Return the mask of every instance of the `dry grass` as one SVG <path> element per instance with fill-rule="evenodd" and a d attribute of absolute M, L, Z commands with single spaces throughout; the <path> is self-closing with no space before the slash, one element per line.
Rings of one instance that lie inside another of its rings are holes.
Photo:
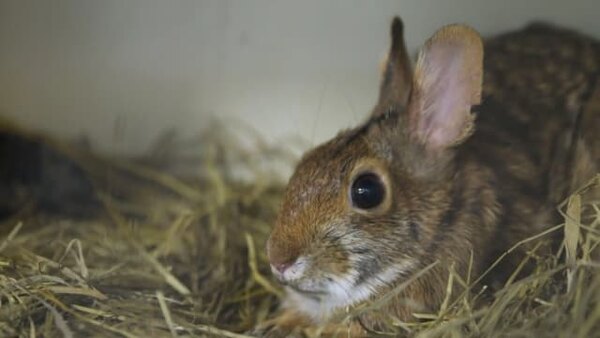
<path fill-rule="evenodd" d="M 269 275 L 263 248 L 284 186 L 275 168 L 292 165 L 294 158 L 290 149 L 268 146 L 250 133 L 241 141 L 221 128 L 211 128 L 212 132 L 184 143 L 173 134 L 162 139 L 148 157 L 136 160 L 108 159 L 94 156 L 49 139 L 44 140 L 81 165 L 92 180 L 101 208 L 93 217 L 73 218 L 40 214 L 27 209 L 0 224 L 0 336 L 42 337 L 105 336 L 143 337 L 239 337 L 276 308 L 280 291 Z M 512 279 L 490 300 L 481 300 L 468 276 L 453 275 L 448 286 L 460 285 L 465 292 L 453 301 L 448 300 L 437 313 L 420 314 L 422 320 L 415 324 L 402 323 L 390 318 L 389 329 L 380 335 L 410 334 L 422 337 L 517 337 L 548 336 L 581 337 L 600 336 L 600 264 L 591 260 L 590 253 L 600 242 L 600 201 L 589 197 L 600 197 L 600 175 L 560 206 L 566 222 L 527 242 L 545 238 L 551 232 L 566 231 L 566 241 L 555 257 L 538 257 L 533 250 L 529 258 L 537 261 L 537 269 L 528 277 L 518 280 Z"/>

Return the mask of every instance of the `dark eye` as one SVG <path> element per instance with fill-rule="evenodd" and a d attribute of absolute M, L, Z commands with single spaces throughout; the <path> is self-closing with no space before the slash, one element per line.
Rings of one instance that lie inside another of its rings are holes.
<path fill-rule="evenodd" d="M 353 183 L 351 189 L 351 198 L 354 206 L 361 209 L 370 209 L 378 206 L 384 201 L 385 189 L 382 182 L 378 176 L 372 173 L 366 173 L 358 176 Z"/>

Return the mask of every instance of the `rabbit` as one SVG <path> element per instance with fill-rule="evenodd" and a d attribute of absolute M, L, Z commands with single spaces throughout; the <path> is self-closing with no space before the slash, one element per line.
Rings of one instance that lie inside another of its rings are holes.
<path fill-rule="evenodd" d="M 378 101 L 365 122 L 354 128 L 342 131 L 331 140 L 307 152 L 301 159 L 288 183 L 279 213 L 267 243 L 267 254 L 273 275 L 286 287 L 281 312 L 257 328 L 255 334 L 276 337 L 321 327 L 324 334 L 340 331 L 346 336 L 359 337 L 381 327 L 382 320 L 376 313 L 362 312 L 349 321 L 341 322 L 348 309 L 373 301 L 401 284 L 407 284 L 384 305 L 382 312 L 404 321 L 414 321 L 416 312 L 436 311 L 445 298 L 450 269 L 473 280 L 514 244 L 560 222 L 555 206 L 579 185 L 595 175 L 600 167 L 598 138 L 589 131 L 585 137 L 580 133 L 583 108 L 594 92 L 600 68 L 600 45 L 590 37 L 539 22 L 520 30 L 484 41 L 474 29 L 461 24 L 448 25 L 438 30 L 423 46 L 413 69 L 404 42 L 402 21 L 396 16 L 391 24 L 391 46 L 384 65 Z M 526 248 L 518 246 L 494 271 L 499 281 L 524 257 Z M 598 122 L 598 110 L 587 109 L 595 116 L 586 118 Z M 424 268 L 429 269 L 408 284 L 409 279 Z"/>

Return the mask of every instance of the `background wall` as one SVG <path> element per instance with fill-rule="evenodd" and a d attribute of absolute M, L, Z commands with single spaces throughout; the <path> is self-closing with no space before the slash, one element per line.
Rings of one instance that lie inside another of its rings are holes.
<path fill-rule="evenodd" d="M 365 116 L 375 101 L 378 83 L 378 66 L 387 49 L 388 25 L 393 14 L 400 14 L 405 21 L 409 48 L 413 51 L 441 25 L 454 22 L 469 23 L 485 35 L 516 28 L 534 19 L 548 20 L 575 28 L 600 38 L 599 0 L 485 0 L 319 1 L 220 0 L 206 1 L 114 0 L 0 0 L 0 114 L 16 119 L 24 124 L 67 137 L 86 134 L 106 151 L 124 153 L 141 153 L 165 129 L 175 127 L 186 134 L 201 130 L 211 116 L 239 118 L 251 124 L 273 141 L 290 134 L 299 134 L 314 143 L 330 137 L 338 130 L 356 123 Z"/>

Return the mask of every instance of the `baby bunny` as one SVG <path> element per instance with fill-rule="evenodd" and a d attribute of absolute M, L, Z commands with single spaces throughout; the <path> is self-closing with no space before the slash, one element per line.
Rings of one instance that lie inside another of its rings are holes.
<path fill-rule="evenodd" d="M 578 34 L 539 24 L 487 41 L 484 63 L 484 45 L 477 31 L 462 25 L 449 25 L 438 30 L 423 46 L 413 71 L 403 40 L 403 23 L 396 17 L 391 25 L 391 45 L 381 81 L 379 99 L 367 120 L 356 128 L 340 132 L 336 137 L 305 154 L 290 179 L 276 223 L 267 244 L 267 251 L 273 274 L 287 288 L 282 311 L 258 330 L 268 336 L 288 336 L 295 328 L 324 326 L 325 333 L 339 330 L 351 336 L 362 336 L 381 325 L 377 315 L 365 312 L 349 323 L 339 324 L 347 309 L 374 300 L 426 268 L 427 272 L 412 281 L 384 305 L 383 312 L 404 321 L 415 320 L 414 312 L 436 311 L 445 298 L 450 266 L 460 275 L 477 277 L 505 251 L 518 241 L 531 236 L 558 222 L 554 206 L 575 187 L 598 171 L 600 159 L 587 156 L 569 157 L 578 146 L 577 153 L 598 154 L 597 146 L 577 141 L 578 116 L 593 87 L 600 60 L 599 43 Z M 521 259 L 525 249 L 518 249 L 502 263 L 510 271 Z"/>

